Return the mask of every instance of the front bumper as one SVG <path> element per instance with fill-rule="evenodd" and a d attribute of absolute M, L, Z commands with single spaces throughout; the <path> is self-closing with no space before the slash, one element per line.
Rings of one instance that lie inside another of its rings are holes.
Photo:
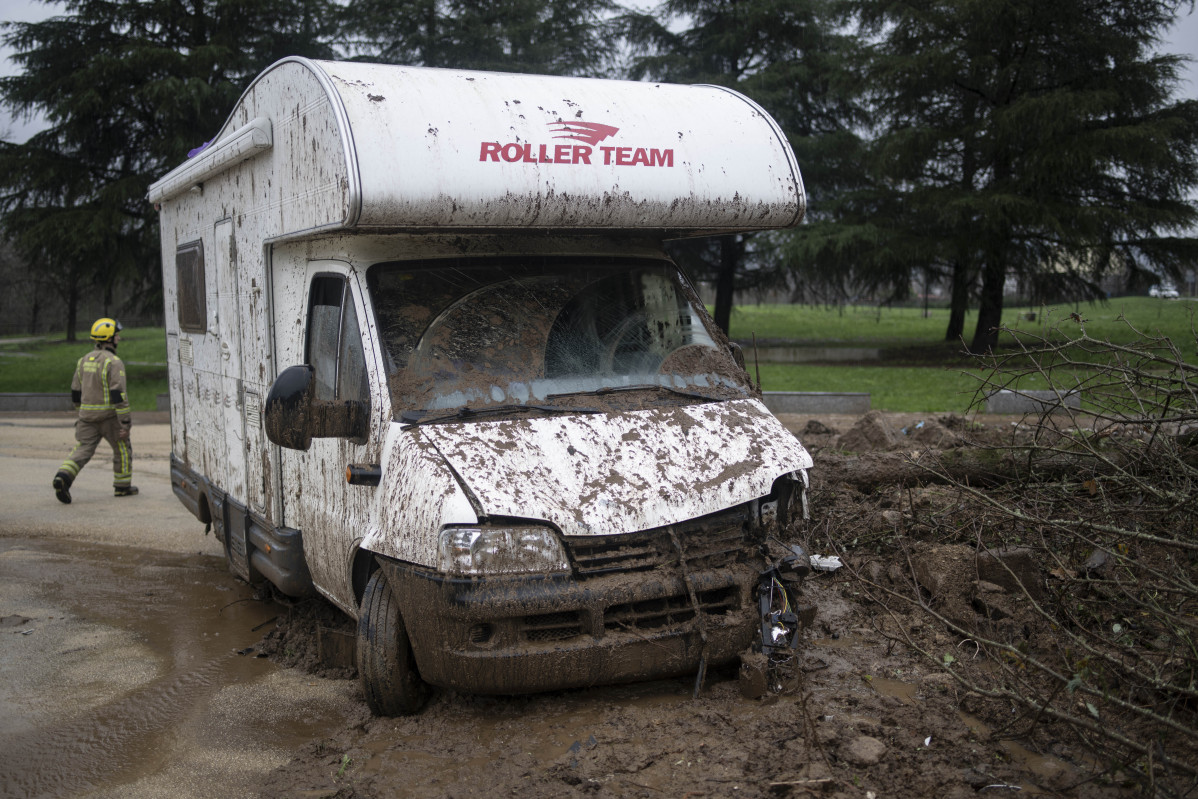
<path fill-rule="evenodd" d="M 762 565 L 753 560 L 689 573 L 699 612 L 680 570 L 656 568 L 649 571 L 600 575 L 581 580 L 570 576 L 468 579 L 448 578 L 439 573 L 394 561 L 379 559 L 399 604 L 422 678 L 432 684 L 476 693 L 513 694 L 628 682 L 695 672 L 704 656 L 709 666 L 729 662 L 750 645 L 757 632 L 753 597 Z"/>

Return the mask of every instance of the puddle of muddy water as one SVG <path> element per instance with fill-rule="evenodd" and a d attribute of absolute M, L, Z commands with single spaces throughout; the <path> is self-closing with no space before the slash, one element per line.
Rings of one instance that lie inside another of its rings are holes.
<path fill-rule="evenodd" d="M 1059 759 L 1048 755 L 1041 755 L 1031 751 L 1014 740 L 1000 738 L 997 742 L 1011 761 L 1021 766 L 1037 778 L 1049 782 L 1065 771 L 1072 771 L 1072 767 Z M 973 732 L 988 737 L 991 733 L 990 727 L 978 718 L 962 711 L 958 711 L 961 720 Z M 1054 794 L 1034 783 L 1024 783 L 1016 788 L 1023 795 L 1037 796 Z"/>
<path fill-rule="evenodd" d="M 870 686 L 879 694 L 897 699 L 905 704 L 913 704 L 917 701 L 916 696 L 918 689 L 916 684 L 901 681 L 888 678 L 873 676 L 870 681 Z"/>
<path fill-rule="evenodd" d="M 0 605 L 6 614 L 29 619 L 17 632 L 0 629 L 0 796 L 78 796 L 126 786 L 175 766 L 179 741 L 227 741 L 230 737 L 290 751 L 320 733 L 321 718 L 302 724 L 255 725 L 251 718 L 235 730 L 206 729 L 213 719 L 210 703 L 227 687 L 258 682 L 278 668 L 267 660 L 239 654 L 262 638 L 264 626 L 285 609 L 253 598 L 251 588 L 230 576 L 223 561 L 206 556 L 182 556 L 74 543 L 0 539 Z"/>
<path fill-rule="evenodd" d="M 837 637 L 819 638 L 810 640 L 808 646 L 815 648 L 824 647 L 834 649 L 840 649 L 845 648 L 850 649 L 859 647 L 863 645 L 866 640 L 858 636 L 850 634 L 845 634 Z"/>

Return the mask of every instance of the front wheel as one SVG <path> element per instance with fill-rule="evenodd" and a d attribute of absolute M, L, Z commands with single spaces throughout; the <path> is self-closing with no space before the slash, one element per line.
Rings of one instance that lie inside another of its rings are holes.
<path fill-rule="evenodd" d="M 376 715 L 388 716 L 409 715 L 418 711 L 427 699 L 429 689 L 420 677 L 396 599 L 382 571 L 376 569 L 367 583 L 361 604 L 357 634 L 357 664 L 366 701 Z"/>

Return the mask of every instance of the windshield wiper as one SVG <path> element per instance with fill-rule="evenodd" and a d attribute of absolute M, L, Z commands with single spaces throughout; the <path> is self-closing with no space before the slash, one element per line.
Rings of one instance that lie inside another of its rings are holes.
<path fill-rule="evenodd" d="M 403 411 L 399 417 L 404 429 L 415 426 L 464 420 L 476 417 L 509 412 L 539 411 L 546 413 L 567 413 L 590 414 L 602 413 L 601 409 L 586 407 L 569 407 L 529 404 L 508 404 L 478 408 L 463 407 L 449 413 L 430 417 L 424 417 L 425 411 Z"/>
<path fill-rule="evenodd" d="M 643 390 L 652 390 L 663 391 L 678 396 L 710 402 L 724 401 L 719 398 L 695 392 L 686 391 L 655 383 L 605 387 L 592 390 L 546 395 L 546 399 L 554 399 L 575 396 L 602 396 L 615 393 Z"/>

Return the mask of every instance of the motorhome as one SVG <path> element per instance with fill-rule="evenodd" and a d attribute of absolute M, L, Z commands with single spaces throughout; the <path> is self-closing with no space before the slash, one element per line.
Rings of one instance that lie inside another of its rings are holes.
<path fill-rule="evenodd" d="M 758 105 L 726 88 L 445 70 L 286 58 L 256 77 L 211 141 L 151 187 L 149 197 L 160 212 L 172 428 L 171 476 L 175 495 L 222 541 L 232 570 L 248 581 L 268 581 L 289 596 L 320 595 L 357 621 L 357 660 L 367 700 L 377 714 L 417 711 L 430 684 L 481 693 L 519 693 L 683 674 L 735 659 L 759 634 L 757 588 L 769 537 L 805 513 L 810 456 L 764 405 L 739 353 L 711 319 L 688 280 L 662 250 L 670 239 L 785 228 L 800 223 L 806 203 L 799 168 L 780 128 Z"/>

